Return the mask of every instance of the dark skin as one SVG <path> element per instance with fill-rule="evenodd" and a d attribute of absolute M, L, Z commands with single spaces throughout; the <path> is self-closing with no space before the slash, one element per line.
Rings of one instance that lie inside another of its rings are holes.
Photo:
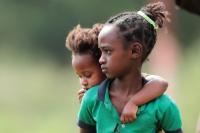
<path fill-rule="evenodd" d="M 142 50 L 142 46 L 138 43 L 133 43 L 126 47 L 124 47 L 122 38 L 121 38 L 119 34 L 119 30 L 116 26 L 112 25 L 106 25 L 102 30 L 99 35 L 99 49 L 100 47 L 102 53 L 101 57 L 99 61 L 101 65 L 102 72 L 108 77 L 106 78 L 114 78 L 109 90 L 110 100 L 111 98 L 112 103 L 116 108 L 119 114 L 119 117 L 122 112 L 125 105 L 130 99 L 133 96 L 142 88 L 141 63 Z M 81 127 L 80 132 L 83 133 L 89 133 L 88 130 L 82 129 Z"/>
<path fill-rule="evenodd" d="M 141 75 L 146 78 L 145 79 L 149 81 L 144 85 L 142 89 L 129 100 L 124 107 L 122 113 L 120 117 L 120 119 L 122 123 L 126 123 L 131 122 L 137 118 L 136 114 L 138 109 L 138 106 L 144 104 L 161 95 L 166 89 L 168 85 L 163 79 L 158 76 L 153 75 L 149 75 L 144 73 Z M 160 88 L 161 89 L 156 89 L 156 88 Z M 162 86 L 159 85 L 163 84 L 162 85 Z M 156 78 L 157 80 L 154 79 Z M 151 90 L 149 89 L 152 88 Z M 161 84 L 158 84 L 159 83 Z"/>
<path fill-rule="evenodd" d="M 122 39 L 119 34 L 119 30 L 116 26 L 110 25 L 106 25 L 102 30 L 99 36 L 99 48 L 101 49 L 102 53 L 101 57 L 99 61 L 101 65 L 101 68 L 108 78 L 115 78 L 112 83 L 109 90 L 110 100 L 111 98 L 112 103 L 116 108 L 119 114 L 120 116 L 125 105 L 130 99 L 132 97 L 142 88 L 141 64 L 141 60 L 142 46 L 138 43 L 133 43 L 126 47 L 122 44 L 124 43 Z"/>
<path fill-rule="evenodd" d="M 111 98 L 112 103 L 116 108 L 120 116 L 125 105 L 130 99 L 133 96 L 142 88 L 141 64 L 142 47 L 141 45 L 137 43 L 133 43 L 128 46 L 129 47 L 124 47 L 122 38 L 119 35 L 119 30 L 116 26 L 110 25 L 106 25 L 102 30 L 99 35 L 99 49 L 100 47 L 102 53 L 101 57 L 99 61 L 101 65 L 102 72 L 108 77 L 106 78 L 114 78 L 109 90 L 110 100 Z M 91 133 L 88 130 L 80 128 L 80 132 L 83 133 Z"/>

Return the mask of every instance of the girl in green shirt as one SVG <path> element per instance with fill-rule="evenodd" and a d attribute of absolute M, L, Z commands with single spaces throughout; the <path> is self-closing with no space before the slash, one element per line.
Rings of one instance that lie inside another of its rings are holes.
<path fill-rule="evenodd" d="M 101 51 L 98 47 L 98 35 L 103 26 L 102 24 L 96 24 L 91 28 L 83 28 L 79 25 L 74 28 L 68 35 L 66 39 L 66 46 L 72 53 L 72 65 L 77 75 L 79 76 L 80 82 L 82 89 L 80 89 L 78 93 L 79 97 L 79 101 L 81 101 L 84 94 L 88 89 L 96 85 L 101 83 L 106 77 L 102 72 L 99 62 L 99 59 L 101 55 Z M 127 102 L 121 114 L 121 119 L 122 123 L 127 123 L 132 121 L 136 119 L 136 114 L 139 106 L 148 102 L 154 99 L 164 93 L 167 88 L 168 84 L 164 79 L 158 76 L 154 75 L 150 75 L 143 73 L 143 77 L 145 77 L 148 82 L 147 83 L 140 91 Z"/>

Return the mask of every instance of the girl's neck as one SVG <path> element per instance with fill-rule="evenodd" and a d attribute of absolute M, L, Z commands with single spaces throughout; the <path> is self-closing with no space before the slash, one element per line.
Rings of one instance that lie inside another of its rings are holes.
<path fill-rule="evenodd" d="M 115 91 L 121 92 L 126 95 L 130 95 L 131 93 L 131 95 L 137 93 L 142 87 L 142 80 L 141 71 L 133 71 L 135 72 L 131 72 L 126 75 L 122 77 L 115 78 L 113 82 L 112 83 L 111 88 L 113 91 L 117 90 Z"/>

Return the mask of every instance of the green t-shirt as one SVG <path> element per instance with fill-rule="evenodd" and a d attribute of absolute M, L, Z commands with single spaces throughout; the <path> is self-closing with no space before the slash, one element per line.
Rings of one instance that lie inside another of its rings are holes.
<path fill-rule="evenodd" d="M 87 91 L 84 96 L 81 105 L 80 110 L 78 116 L 78 123 L 79 127 L 91 130 L 91 132 L 104 133 L 155 133 L 158 125 L 159 124 L 164 131 L 169 132 L 177 133 L 181 132 L 181 124 L 182 126 L 181 120 L 180 113 L 176 105 L 167 95 L 163 95 L 150 102 L 139 107 L 137 114 L 137 119 L 131 123 L 125 124 L 121 124 L 119 115 L 116 109 L 112 104 L 110 99 L 108 90 L 110 82 L 109 80 L 105 80 L 104 82 L 99 85 L 95 86 Z"/>

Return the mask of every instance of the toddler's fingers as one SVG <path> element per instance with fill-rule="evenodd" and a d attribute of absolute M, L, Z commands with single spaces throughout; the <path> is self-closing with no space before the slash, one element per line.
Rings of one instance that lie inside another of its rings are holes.
<path fill-rule="evenodd" d="M 126 123 L 128 123 L 132 122 L 136 119 L 132 113 L 131 115 L 127 115 L 126 118 Z"/>
<path fill-rule="evenodd" d="M 131 117 L 131 121 L 134 121 L 136 118 L 137 120 L 137 118 L 136 114 L 133 114 L 129 117 Z"/>
<path fill-rule="evenodd" d="M 131 116 L 129 118 L 129 122 L 133 122 L 135 119 L 135 117 Z"/>
<path fill-rule="evenodd" d="M 80 94 L 79 95 L 79 99 L 82 98 L 84 94 L 82 93 Z"/>
<path fill-rule="evenodd" d="M 78 93 L 84 92 L 87 91 L 83 88 L 79 90 Z"/>
<path fill-rule="evenodd" d="M 82 90 L 81 88 L 78 92 L 78 94 L 85 93 L 86 91 L 86 90 L 82 88 Z"/>
<path fill-rule="evenodd" d="M 133 120 L 137 119 L 137 115 L 135 114 L 133 118 Z"/>
<path fill-rule="evenodd" d="M 79 100 L 81 103 L 82 99 L 82 98 L 84 94 L 84 93 L 80 94 L 79 95 Z"/>
<path fill-rule="evenodd" d="M 79 96 L 81 99 L 84 95 L 84 93 L 81 93 Z"/>
<path fill-rule="evenodd" d="M 124 123 L 128 123 L 129 122 L 129 118 L 126 116 L 124 116 Z"/>
<path fill-rule="evenodd" d="M 120 119 L 121 123 L 125 123 L 125 119 L 124 115 L 121 115 Z"/>
<path fill-rule="evenodd" d="M 126 123 L 129 123 L 133 120 L 129 117 L 126 118 Z"/>

